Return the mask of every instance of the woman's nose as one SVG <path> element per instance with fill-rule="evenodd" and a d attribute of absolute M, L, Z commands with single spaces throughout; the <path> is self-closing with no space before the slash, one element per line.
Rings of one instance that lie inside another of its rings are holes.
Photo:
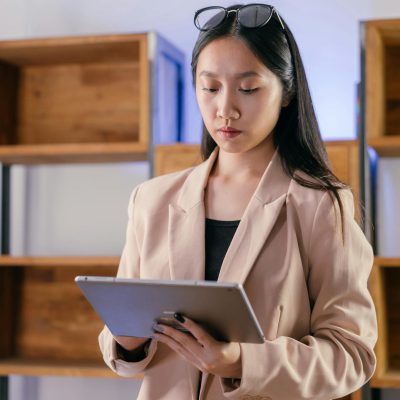
<path fill-rule="evenodd" d="M 229 94 L 228 93 L 222 96 L 221 97 L 218 106 L 217 113 L 217 117 L 220 118 L 227 120 L 232 119 L 236 119 L 240 118 L 240 113 L 238 109 L 233 103 L 230 98 Z"/>

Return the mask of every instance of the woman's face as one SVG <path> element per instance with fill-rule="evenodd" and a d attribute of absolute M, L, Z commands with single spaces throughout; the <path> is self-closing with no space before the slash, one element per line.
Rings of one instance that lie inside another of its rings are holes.
<path fill-rule="evenodd" d="M 200 53 L 196 70 L 196 96 L 205 126 L 218 146 L 224 151 L 232 153 L 239 153 L 248 151 L 258 146 L 270 146 L 271 141 L 266 140 L 270 135 L 277 122 L 282 104 L 282 86 L 279 78 L 268 69 L 250 50 L 243 42 L 235 38 L 222 38 L 210 42 Z M 230 132 L 225 128 L 231 128 L 238 131 Z"/>

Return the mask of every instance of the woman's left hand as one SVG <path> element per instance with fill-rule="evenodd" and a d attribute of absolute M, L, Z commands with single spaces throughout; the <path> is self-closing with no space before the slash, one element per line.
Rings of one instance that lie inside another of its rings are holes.
<path fill-rule="evenodd" d="M 161 324 L 154 325 L 155 332 L 153 338 L 167 345 L 173 350 L 183 357 L 204 373 L 208 373 L 226 378 L 241 378 L 242 373 L 240 345 L 234 342 L 227 343 L 217 341 L 196 323 L 188 318 L 178 315 L 176 318 L 178 322 L 190 332 L 190 334 L 182 332 L 172 327 Z"/>

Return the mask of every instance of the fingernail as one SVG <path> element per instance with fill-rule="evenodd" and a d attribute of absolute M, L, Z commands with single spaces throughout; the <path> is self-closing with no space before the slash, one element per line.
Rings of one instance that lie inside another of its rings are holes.
<path fill-rule="evenodd" d="M 174 316 L 175 319 L 181 323 L 184 323 L 185 322 L 185 318 L 180 314 L 179 313 L 175 313 Z"/>
<path fill-rule="evenodd" d="M 155 331 L 164 332 L 164 328 L 161 326 L 157 324 L 153 325 L 153 328 Z"/>

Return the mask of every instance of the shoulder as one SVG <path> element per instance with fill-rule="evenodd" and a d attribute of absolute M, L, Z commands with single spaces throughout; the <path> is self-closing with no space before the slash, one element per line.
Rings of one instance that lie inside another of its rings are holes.
<path fill-rule="evenodd" d="M 319 208 L 322 208 L 326 210 L 333 210 L 338 207 L 338 202 L 332 192 L 327 190 L 321 190 L 305 186 L 301 184 L 294 179 L 292 179 L 288 192 L 287 203 L 289 203 L 300 211 L 304 217 L 306 215 L 314 216 Z M 343 211 L 346 213 L 354 214 L 354 198 L 351 188 L 344 187 L 337 190 L 342 204 Z M 296 171 L 296 176 L 310 183 L 317 183 L 316 179 L 302 171 Z"/>
<path fill-rule="evenodd" d="M 304 185 L 292 178 L 288 192 L 288 194 L 292 200 L 297 202 L 298 204 L 302 204 L 308 206 L 316 206 L 325 201 L 330 197 L 330 191 L 311 188 Z M 351 188 L 345 187 L 337 189 L 341 200 L 341 201 L 346 204 L 353 204 L 353 196 Z M 315 178 L 309 175 L 302 171 L 296 171 L 295 175 L 301 179 L 312 184 L 318 182 Z M 335 202 L 332 197 L 332 207 Z"/>

